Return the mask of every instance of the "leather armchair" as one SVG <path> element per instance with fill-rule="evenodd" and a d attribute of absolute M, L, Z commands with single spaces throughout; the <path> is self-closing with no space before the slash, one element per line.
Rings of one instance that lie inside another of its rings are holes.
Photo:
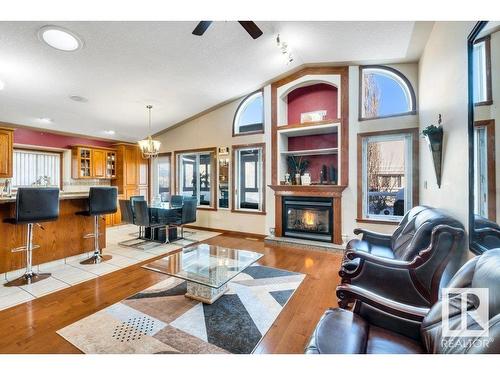
<path fill-rule="evenodd" d="M 419 353 L 438 354 L 477 354 L 500 353 L 500 295 L 497 289 L 500 284 L 500 249 L 494 249 L 472 259 L 463 266 L 448 284 L 447 288 L 487 288 L 489 295 L 489 320 L 487 324 L 489 331 L 488 337 L 483 340 L 479 332 L 476 336 L 464 337 L 458 335 L 444 336 L 442 318 L 443 302 L 438 300 L 430 309 L 392 301 L 366 290 L 349 285 L 341 286 L 336 291 L 348 293 L 358 301 L 363 301 L 363 305 L 370 305 L 386 316 L 386 320 L 382 320 L 376 315 L 370 315 L 357 310 L 351 311 L 338 308 L 327 310 L 319 322 L 306 349 L 307 354 L 415 354 Z M 467 300 L 467 311 L 475 311 L 482 301 L 478 301 L 468 293 L 464 292 L 456 295 L 449 300 L 448 326 L 456 330 L 460 327 L 462 318 L 460 307 L 463 298 Z M 407 332 L 401 328 L 407 321 L 412 321 L 415 327 L 413 332 Z M 471 330 L 477 327 L 468 326 Z M 386 324 L 390 318 L 391 324 Z"/>
<path fill-rule="evenodd" d="M 362 288 L 395 301 L 422 307 L 428 307 L 438 300 L 439 288 L 447 282 L 463 262 L 465 253 L 464 238 L 464 228 L 462 224 L 439 210 L 424 206 L 418 206 L 408 211 L 392 236 L 361 229 L 356 229 L 353 233 L 362 235 L 361 239 L 353 239 L 347 245 L 342 264 L 339 273 L 342 283 Z M 339 306 L 346 307 L 353 302 L 348 293 L 339 293 Z"/>

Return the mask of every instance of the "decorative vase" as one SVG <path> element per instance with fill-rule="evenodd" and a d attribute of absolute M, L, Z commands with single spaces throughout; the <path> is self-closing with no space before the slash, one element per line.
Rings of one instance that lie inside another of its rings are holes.
<path fill-rule="evenodd" d="M 311 184 L 311 178 L 309 173 L 303 173 L 305 174 L 301 176 L 301 184 L 307 186 Z"/>
<path fill-rule="evenodd" d="M 300 173 L 296 173 L 295 176 L 295 181 L 296 185 L 300 185 L 301 183 L 301 177 Z"/>
<path fill-rule="evenodd" d="M 442 160 L 443 154 L 443 129 L 440 125 L 436 131 L 426 135 L 425 137 L 429 146 L 432 155 L 434 168 L 435 171 L 438 188 L 442 187 L 441 186 Z"/>

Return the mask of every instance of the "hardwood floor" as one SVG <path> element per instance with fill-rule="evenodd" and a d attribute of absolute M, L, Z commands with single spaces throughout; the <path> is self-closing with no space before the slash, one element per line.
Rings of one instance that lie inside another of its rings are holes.
<path fill-rule="evenodd" d="M 0 353 L 81 353 L 78 349 L 59 336 L 55 331 L 142 290 L 162 280 L 165 276 L 139 267 L 148 262 L 140 263 L 23 304 L 4 310 L 0 312 Z M 266 244 L 262 239 L 252 239 L 234 234 L 224 234 L 203 242 L 235 248 L 247 249 L 263 253 L 265 256 L 259 260 L 258 264 L 304 273 L 306 278 L 256 349 L 255 353 L 302 353 L 309 337 L 320 317 L 326 308 L 336 305 L 335 288 L 339 281 L 338 272 L 341 259 L 341 252 L 327 252 L 275 246 Z"/>

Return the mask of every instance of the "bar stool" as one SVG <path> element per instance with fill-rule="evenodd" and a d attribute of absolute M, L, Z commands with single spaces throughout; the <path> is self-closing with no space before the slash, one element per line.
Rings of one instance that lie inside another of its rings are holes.
<path fill-rule="evenodd" d="M 75 213 L 78 215 L 89 216 L 93 216 L 94 220 L 94 233 L 85 235 L 84 238 L 94 238 L 94 253 L 92 257 L 79 263 L 81 264 L 97 264 L 111 259 L 113 257 L 109 255 L 102 255 L 102 251 L 99 246 L 99 239 L 100 235 L 99 230 L 99 219 L 101 215 L 115 213 L 117 210 L 117 187 L 91 187 L 89 192 L 88 205 L 88 210 Z"/>
<path fill-rule="evenodd" d="M 40 247 L 39 245 L 33 245 L 33 225 L 36 225 L 45 230 L 39 223 L 58 220 L 59 214 L 59 188 L 18 188 L 16 198 L 16 217 L 5 219 L 4 222 L 16 225 L 25 224 L 27 225 L 26 245 L 12 249 L 12 252 L 26 251 L 26 270 L 23 276 L 9 282 L 4 285 L 8 287 L 15 286 L 28 285 L 46 279 L 52 275 L 49 273 L 36 273 L 33 271 L 32 256 L 34 250 Z"/>

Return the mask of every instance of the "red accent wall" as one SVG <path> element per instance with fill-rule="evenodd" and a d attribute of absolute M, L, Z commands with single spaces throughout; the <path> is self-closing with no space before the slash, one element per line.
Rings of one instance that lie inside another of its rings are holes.
<path fill-rule="evenodd" d="M 70 136 L 52 133 L 42 130 L 36 130 L 21 128 L 17 128 L 14 132 L 14 143 L 28 145 L 61 148 L 70 148 L 74 145 L 82 145 L 106 147 L 112 147 L 112 142 L 75 136 Z"/>
<path fill-rule="evenodd" d="M 291 137 L 288 138 L 288 150 L 291 151 L 307 150 L 316 149 L 320 149 L 338 147 L 338 133 L 331 133 L 329 134 L 314 135 Z"/>
<path fill-rule="evenodd" d="M 311 181 L 314 183 L 320 183 L 320 172 L 324 164 L 327 168 L 327 176 L 330 180 L 330 166 L 332 165 L 336 168 L 337 172 L 337 181 L 338 179 L 338 154 L 330 154 L 328 155 L 322 155 L 304 156 L 304 160 L 305 159 L 309 160 L 309 165 L 307 169 L 311 176 Z"/>
<path fill-rule="evenodd" d="M 326 120 L 334 120 L 338 118 L 337 104 L 338 92 L 337 87 L 322 83 L 298 88 L 292 91 L 288 95 L 288 124 L 299 124 L 301 113 L 327 109 Z"/>

